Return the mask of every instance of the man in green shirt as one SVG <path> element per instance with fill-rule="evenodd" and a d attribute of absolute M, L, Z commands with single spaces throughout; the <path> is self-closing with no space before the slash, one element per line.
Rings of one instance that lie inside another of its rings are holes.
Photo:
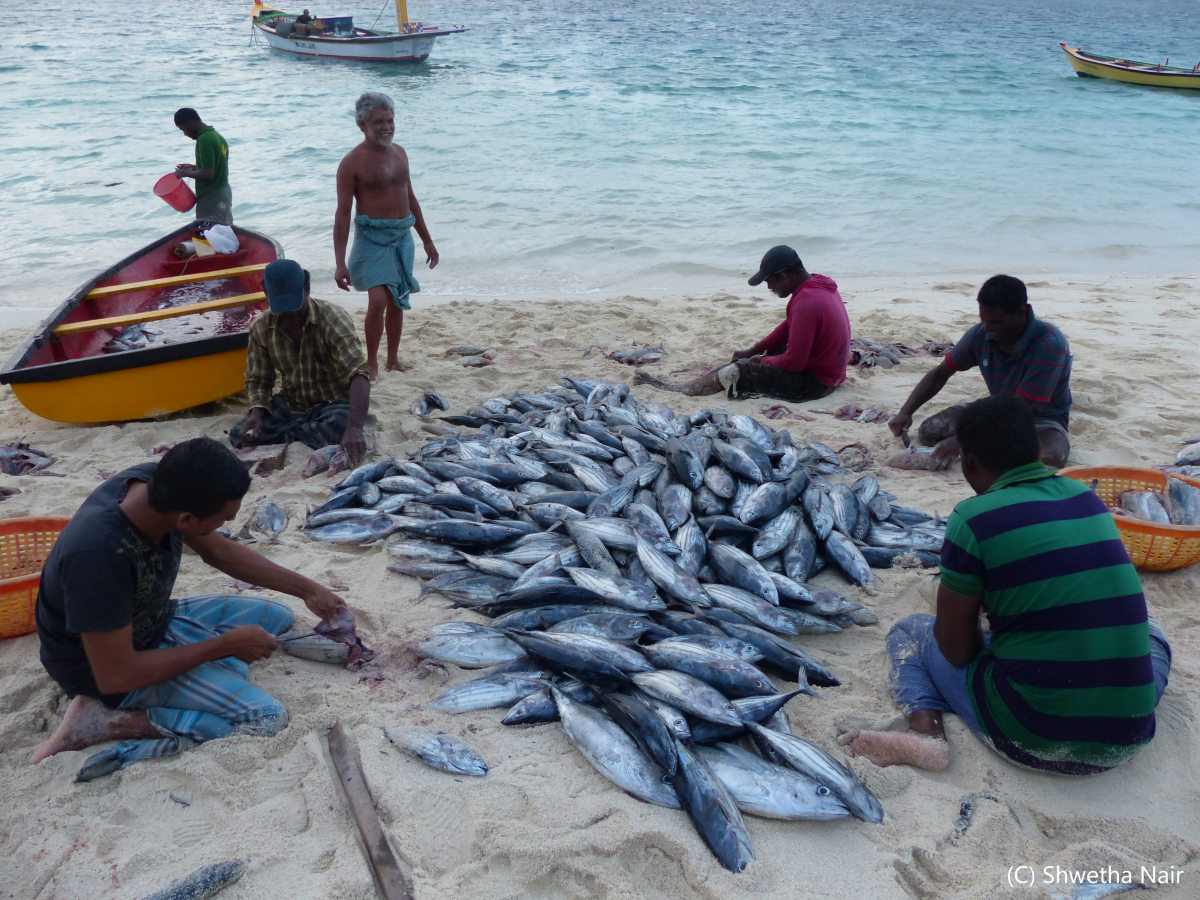
<path fill-rule="evenodd" d="M 196 110 L 189 108 L 181 108 L 174 115 L 175 124 L 183 133 L 196 142 L 196 165 L 177 165 L 175 172 L 176 178 L 194 178 L 196 199 L 195 211 L 196 220 L 217 224 L 233 225 L 232 196 L 228 180 L 228 146 L 226 141 L 214 128 L 204 124 Z"/>
<path fill-rule="evenodd" d="M 960 502 L 947 523 L 935 617 L 919 613 L 900 620 L 887 636 L 893 693 L 909 719 L 909 732 L 847 732 L 840 741 L 880 766 L 907 764 L 933 770 L 945 770 L 951 759 L 942 721 L 943 712 L 955 712 L 976 735 L 1011 762 L 1041 771 L 1075 776 L 1106 771 L 1131 758 L 1155 734 L 1155 708 L 1167 685 L 1172 653 L 1163 632 L 1149 618 L 1140 582 L 1105 503 L 1084 483 L 1056 475 L 1038 460 L 1041 451 L 1033 413 L 1019 397 L 997 394 L 967 406 L 956 424 L 964 477 L 978 496 Z M 980 610 L 987 615 L 991 634 L 981 634 Z"/>

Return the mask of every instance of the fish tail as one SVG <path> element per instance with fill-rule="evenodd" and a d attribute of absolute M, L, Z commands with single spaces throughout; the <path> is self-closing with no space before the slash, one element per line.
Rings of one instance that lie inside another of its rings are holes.
<path fill-rule="evenodd" d="M 797 676 L 797 692 L 810 696 L 819 698 L 822 696 L 814 690 L 811 686 L 805 666 L 801 662 Z"/>

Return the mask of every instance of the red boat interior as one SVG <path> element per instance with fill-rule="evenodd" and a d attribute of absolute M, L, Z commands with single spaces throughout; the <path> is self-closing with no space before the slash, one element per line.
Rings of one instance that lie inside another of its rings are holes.
<path fill-rule="evenodd" d="M 265 300 L 255 305 L 151 321 L 131 331 L 125 326 L 51 338 L 33 354 L 23 367 L 33 366 L 198 339 L 247 330 L 256 316 L 267 307 Z M 179 243 L 201 236 L 199 231 L 184 233 L 142 255 L 115 274 L 97 281 L 89 289 L 226 270 L 273 261 L 278 256 L 273 243 L 238 231 L 240 248 L 233 253 L 204 257 L 181 258 L 174 253 Z M 262 272 L 84 300 L 54 327 L 82 321 L 128 315 L 258 292 L 262 290 Z"/>

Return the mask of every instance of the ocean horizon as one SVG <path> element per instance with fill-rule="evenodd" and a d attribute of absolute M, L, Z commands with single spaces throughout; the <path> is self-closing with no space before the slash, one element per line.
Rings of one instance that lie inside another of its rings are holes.
<path fill-rule="evenodd" d="M 194 147 L 172 124 L 174 109 L 191 105 L 228 140 L 236 223 L 272 235 L 324 285 L 331 284 L 335 169 L 361 136 L 353 121 L 353 100 L 364 90 L 384 91 L 397 103 L 397 140 L 410 154 L 415 188 L 443 261 L 433 273 L 419 260 L 416 274 L 427 296 L 662 291 L 739 284 L 773 243 L 790 243 L 813 269 L 838 277 L 1005 271 L 1030 277 L 1054 273 L 1183 274 L 1200 271 L 1200 203 L 1190 189 L 1200 156 L 1200 95 L 1076 78 L 1058 46 L 1059 40 L 1102 54 L 1189 65 L 1200 59 L 1196 0 L 1029 0 L 834 4 L 830 2 L 517 2 L 500 7 L 473 0 L 410 0 L 410 16 L 430 24 L 467 26 L 468 32 L 439 39 L 427 64 L 403 66 L 298 59 L 251 42 L 250 4 L 197 0 L 183 20 L 128 0 L 94 6 L 59 0 L 5 35 L 0 74 L 0 146 L 8 163 L 0 179 L 0 306 L 54 306 L 87 277 L 188 221 L 150 193 L 156 178 L 193 159 Z M 312 12 L 353 12 L 356 24 L 394 26 L 393 7 L 351 1 Z"/>

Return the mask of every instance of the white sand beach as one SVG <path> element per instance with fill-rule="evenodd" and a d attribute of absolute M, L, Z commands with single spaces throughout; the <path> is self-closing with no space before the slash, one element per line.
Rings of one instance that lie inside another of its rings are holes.
<path fill-rule="evenodd" d="M 376 661 L 355 673 L 278 654 L 252 668 L 255 682 L 286 704 L 291 724 L 276 737 L 214 741 L 176 757 L 141 763 L 85 785 L 72 780 L 88 751 L 62 753 L 33 768 L 26 757 L 60 719 L 67 701 L 39 664 L 36 634 L 0 643 L 0 897 L 24 900 L 136 900 L 209 861 L 249 858 L 249 870 L 220 900 L 367 900 L 377 894 L 323 738 L 338 719 L 355 741 L 382 821 L 420 900 L 526 898 L 726 900 L 1048 897 L 1071 889 L 1042 884 L 1043 868 L 1131 870 L 1183 868 L 1179 880 L 1146 896 L 1175 899 L 1200 897 L 1200 626 L 1198 570 L 1143 576 L 1147 601 L 1173 643 L 1174 664 L 1153 742 L 1128 764 L 1099 776 L 1069 779 L 1022 771 L 983 746 L 951 715 L 947 724 L 954 762 L 941 774 L 851 762 L 887 810 L 882 826 L 851 819 L 827 823 L 791 823 L 746 817 L 757 860 L 740 876 L 722 869 L 682 813 L 641 804 L 606 781 L 571 747 L 557 724 L 515 729 L 500 725 L 501 709 L 448 716 L 423 704 L 475 674 L 454 668 L 425 676 L 404 645 L 428 625 L 451 619 L 480 620 L 434 596 L 418 602 L 417 580 L 390 573 L 381 548 L 317 544 L 295 529 L 307 510 L 323 501 L 331 481 L 301 478 L 308 449 L 296 444 L 284 470 L 255 478 L 246 504 L 267 493 L 287 507 L 292 522 L 277 544 L 256 544 L 262 554 L 326 584 L 336 576 Z M 454 412 L 513 389 L 543 389 L 567 374 L 629 382 L 635 370 L 604 358 L 604 350 L 663 343 L 666 356 L 647 370 L 663 377 L 751 344 L 782 320 L 784 301 L 748 292 L 702 296 L 448 300 L 409 313 L 401 353 L 411 370 L 385 374 L 371 396 L 379 452 L 410 454 L 428 437 L 408 408 L 426 386 L 449 398 Z M 1197 425 L 1200 277 L 1055 277 L 1029 284 L 1034 311 L 1064 329 L 1074 350 L 1072 462 L 1166 465 Z M 0 393 L 0 442 L 20 438 L 60 458 L 52 470 L 66 477 L 0 477 L 23 492 L 3 503 L 2 516 L 70 515 L 105 476 L 146 460 L 152 448 L 201 434 L 219 438 L 244 412 L 238 397 L 160 421 L 91 427 L 60 425 L 35 418 L 5 388 Z M 843 758 L 836 736 L 847 727 L 904 727 L 888 691 L 884 636 L 893 622 L 912 612 L 931 610 L 937 580 L 916 570 L 887 570 L 869 595 L 828 571 L 817 578 L 873 608 L 877 626 L 796 640 L 845 682 L 787 706 L 796 732 Z M 916 344 L 925 339 L 954 340 L 975 320 L 979 274 L 957 279 L 848 279 L 840 283 L 856 336 Z M 411 722 L 448 731 L 473 745 L 491 766 L 485 779 L 458 778 L 429 768 L 388 745 L 379 726 Z M 849 402 L 894 412 L 934 360 L 921 357 L 889 370 L 851 370 L 847 383 L 826 400 L 792 407 L 834 409 Z M 916 473 L 879 469 L 881 483 L 905 504 L 946 514 L 970 492 L 959 472 Z M 880 461 L 898 446 L 885 425 L 844 422 L 817 413 L 812 423 L 786 420 L 768 423 L 839 448 L 859 441 Z M 634 395 L 687 411 L 715 405 L 754 415 L 773 402 L 684 397 L 637 387 Z M 175 596 L 232 591 L 231 580 L 186 555 Z M 443 352 L 456 343 L 495 348 L 495 366 L 469 370 Z M 977 372 L 956 376 L 938 401 L 963 402 L 984 393 Z M 10 354 L 33 325 L 28 315 L 0 332 L 0 353 Z M 1013 890 L 1006 881 L 1011 866 L 1032 866 L 1039 884 Z M 981 792 L 965 834 L 954 828 L 964 796 Z M 305 624 L 314 618 L 288 598 Z"/>

